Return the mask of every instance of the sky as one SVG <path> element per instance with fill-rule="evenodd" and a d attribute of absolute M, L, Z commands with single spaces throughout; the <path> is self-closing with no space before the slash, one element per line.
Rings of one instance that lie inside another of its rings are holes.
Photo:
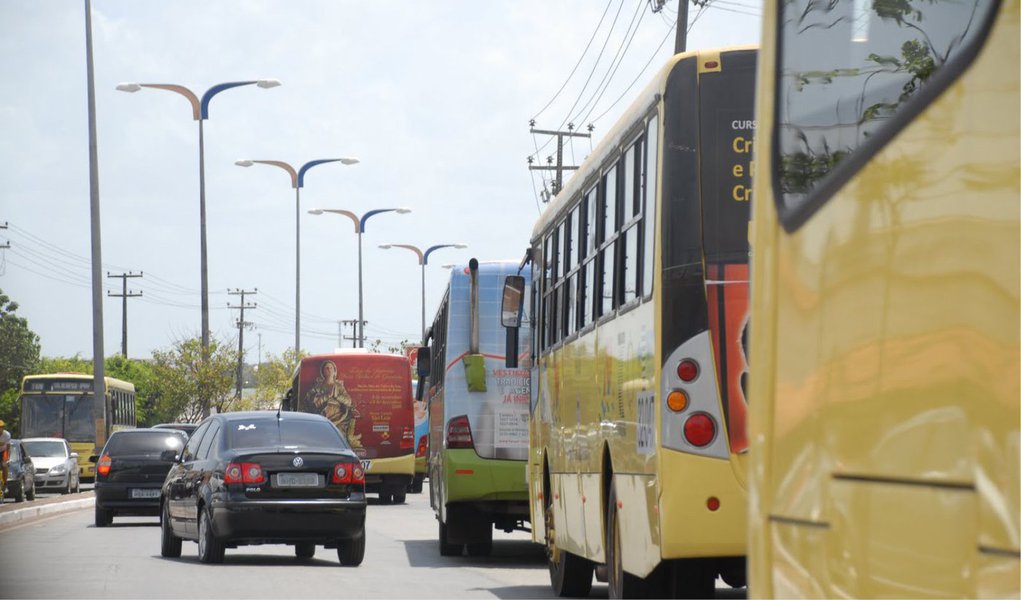
<path fill-rule="evenodd" d="M 317 159 L 357 157 L 358 165 L 321 164 L 306 172 L 300 204 L 302 350 L 329 353 L 340 344 L 338 321 L 358 318 L 358 240 L 352 221 L 338 214 L 308 215 L 315 208 L 343 209 L 361 215 L 373 209 L 408 207 L 410 214 L 380 213 L 367 220 L 362 238 L 363 307 L 367 345 L 378 339 L 384 346 L 421 339 L 422 268 L 412 250 L 378 248 L 382 244 L 468 244 L 433 252 L 425 269 L 425 317 L 430 323 L 445 289 L 450 264 L 523 257 L 550 175 L 527 169 L 530 154 L 542 162 L 556 150 L 549 138 L 528 132 L 531 118 L 538 129 L 594 128 L 592 140 L 578 138 L 565 149 L 565 164 L 579 164 L 673 51 L 679 0 L 668 0 L 658 13 L 646 0 L 402 0 L 391 2 L 340 0 L 92 0 L 92 17 L 103 274 L 143 273 L 128 281 L 127 313 L 129 358 L 142 358 L 200 333 L 199 127 L 184 96 L 164 90 L 116 91 L 121 82 L 177 84 L 200 96 L 212 86 L 226 82 L 276 78 L 282 85 L 268 90 L 248 85 L 216 94 L 203 124 L 211 336 L 237 345 L 238 289 L 257 290 L 246 297 L 245 360 L 278 356 L 295 343 L 295 194 L 286 171 L 270 166 L 237 167 L 236 159 L 281 160 L 296 167 Z M 0 13 L 0 226 L 0 287 L 39 336 L 42 356 L 92 356 L 90 183 L 84 0 L 1 0 Z M 705 9 L 690 6 L 688 49 L 759 43 L 759 0 L 712 0 Z M 104 296 L 104 354 L 121 352 L 122 299 Z M 103 277 L 104 293 L 122 294 L 122 278 Z"/>

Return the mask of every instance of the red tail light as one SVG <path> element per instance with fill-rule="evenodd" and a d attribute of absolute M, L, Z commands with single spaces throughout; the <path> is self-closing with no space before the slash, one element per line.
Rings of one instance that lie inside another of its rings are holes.
<path fill-rule="evenodd" d="M 414 447 L 414 429 L 411 427 L 404 427 L 403 429 L 402 436 L 400 442 L 400 449 L 410 449 Z"/>
<path fill-rule="evenodd" d="M 104 454 L 100 458 L 97 464 L 97 471 L 98 475 L 103 476 L 107 476 L 111 469 L 112 461 L 109 456 Z"/>
<path fill-rule="evenodd" d="M 231 463 L 227 465 L 224 474 L 224 483 L 235 483 L 256 484 L 263 483 L 265 479 L 263 471 L 260 464 L 255 463 Z"/>
<path fill-rule="evenodd" d="M 677 373 L 679 378 L 684 382 L 688 383 L 696 379 L 699 373 L 699 367 L 697 362 L 691 359 L 685 359 L 680 362 L 677 367 Z"/>
<path fill-rule="evenodd" d="M 703 447 L 712 442 L 716 434 L 716 427 L 715 423 L 711 417 L 703 413 L 697 413 L 688 418 L 684 424 L 684 435 L 686 440 L 691 444 L 698 447 Z"/>
<path fill-rule="evenodd" d="M 416 451 L 416 457 L 426 457 L 428 450 L 428 435 L 423 435 L 419 440 L 418 447 Z"/>
<path fill-rule="evenodd" d="M 469 449 L 474 447 L 469 420 L 465 414 L 454 418 L 449 421 L 447 425 L 447 432 L 446 447 L 449 449 Z"/>
<path fill-rule="evenodd" d="M 352 463 L 336 463 L 332 469 L 331 483 L 336 484 L 348 483 L 361 484 L 365 484 L 364 470 L 360 464 Z"/>

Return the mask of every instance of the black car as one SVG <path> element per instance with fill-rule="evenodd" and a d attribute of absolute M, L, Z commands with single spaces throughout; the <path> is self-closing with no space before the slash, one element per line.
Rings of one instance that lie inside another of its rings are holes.
<path fill-rule="evenodd" d="M 198 423 L 163 423 L 151 426 L 154 429 L 169 429 L 178 430 L 183 432 L 190 437 L 198 427 Z"/>
<path fill-rule="evenodd" d="M 216 414 L 203 421 L 190 439 L 180 462 L 170 471 L 163 486 L 161 556 L 180 557 L 183 538 L 196 541 L 201 563 L 222 563 L 226 547 L 266 543 L 294 545 L 297 558 L 313 558 L 317 545 L 336 548 L 341 565 L 357 566 L 362 562 L 365 548 L 365 478 L 361 463 L 339 430 L 322 415 L 291 412 L 261 411 Z"/>
<path fill-rule="evenodd" d="M 20 440 L 12 439 L 10 443 L 9 470 L 4 497 L 13 496 L 16 502 L 22 502 L 35 499 L 34 473 L 35 469 L 31 458 L 25 451 L 24 447 Z"/>
<path fill-rule="evenodd" d="M 97 460 L 95 484 L 95 525 L 100 528 L 109 525 L 115 515 L 156 516 L 160 514 L 161 487 L 168 473 L 180 458 L 188 438 L 183 432 L 175 430 L 132 429 L 116 431 L 112 434 L 98 457 L 89 457 Z"/>

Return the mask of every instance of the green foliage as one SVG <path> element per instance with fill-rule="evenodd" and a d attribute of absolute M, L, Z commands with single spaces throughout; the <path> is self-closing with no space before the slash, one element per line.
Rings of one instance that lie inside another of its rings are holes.
<path fill-rule="evenodd" d="M 379 339 L 375 339 L 370 345 L 368 349 L 369 352 L 376 353 L 405 354 L 405 348 L 411 343 L 407 340 L 403 340 L 397 345 L 390 344 L 386 346 L 383 345 L 383 341 Z"/>
<path fill-rule="evenodd" d="M 203 362 L 201 340 L 196 337 L 176 342 L 169 350 L 157 350 L 153 352 L 151 390 L 159 400 L 149 408 L 148 420 L 152 422 L 184 421 L 195 422 L 208 415 L 214 406 L 218 412 L 247 409 L 247 405 L 241 399 L 234 396 L 234 388 L 237 358 L 237 351 L 227 344 L 215 339 L 210 339 L 209 360 Z"/>
<path fill-rule="evenodd" d="M 255 378 L 256 382 L 256 392 L 254 402 L 256 408 L 265 409 L 273 409 L 278 407 L 281 399 L 290 387 L 295 369 L 300 359 L 307 355 L 303 352 L 296 354 L 293 348 L 288 348 L 282 356 L 268 355 L 267 359 L 258 365 Z"/>
<path fill-rule="evenodd" d="M 0 391 L 19 388 L 22 378 L 35 369 L 39 359 L 40 346 L 38 335 L 29 329 L 27 320 L 15 314 L 19 306 L 0 290 L 0 360 Z"/>

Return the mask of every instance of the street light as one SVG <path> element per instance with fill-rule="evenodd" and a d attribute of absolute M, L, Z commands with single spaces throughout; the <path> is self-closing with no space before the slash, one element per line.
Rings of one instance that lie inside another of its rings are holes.
<path fill-rule="evenodd" d="M 467 244 L 461 243 L 443 244 L 431 246 L 424 251 L 414 245 L 406 244 L 382 244 L 378 246 L 383 249 L 398 248 L 408 249 L 417 255 L 421 271 L 422 305 L 421 309 L 422 315 L 422 335 L 424 341 L 425 333 L 425 267 L 428 263 L 428 258 L 433 251 L 450 247 L 461 249 L 467 248 Z"/>
<path fill-rule="evenodd" d="M 362 235 L 367 220 L 374 215 L 389 212 L 396 212 L 400 214 L 410 213 L 410 208 L 396 208 L 378 209 L 370 210 L 360 217 L 350 211 L 339 209 L 310 209 L 309 213 L 315 215 L 321 215 L 325 213 L 331 213 L 343 215 L 351 219 L 355 227 L 355 232 L 358 237 L 358 300 L 359 310 L 357 327 L 359 331 L 357 335 L 359 347 L 364 347 L 363 291 L 362 276 Z"/>
<path fill-rule="evenodd" d="M 139 91 L 143 88 L 160 89 L 177 93 L 188 99 L 192 107 L 193 117 L 199 124 L 199 172 L 200 194 L 200 253 L 202 342 L 203 362 L 209 358 L 209 308 L 206 229 L 203 121 L 209 118 L 209 104 L 213 96 L 223 91 L 240 86 L 255 85 L 261 88 L 268 89 L 282 85 L 275 78 L 246 81 L 221 83 L 209 88 L 200 99 L 190 90 L 184 86 L 169 84 L 123 83 L 116 86 L 116 90 L 132 93 Z"/>
<path fill-rule="evenodd" d="M 295 343 L 295 349 L 296 357 L 300 352 L 300 190 L 303 186 L 305 173 L 313 167 L 322 164 L 338 162 L 344 165 L 353 165 L 359 163 L 359 159 L 351 157 L 321 159 L 309 161 L 296 170 L 289 164 L 283 161 L 242 159 L 235 161 L 236 166 L 249 167 L 259 163 L 273 166 L 283 169 L 290 175 L 292 187 L 296 194 L 296 276 Z"/>

